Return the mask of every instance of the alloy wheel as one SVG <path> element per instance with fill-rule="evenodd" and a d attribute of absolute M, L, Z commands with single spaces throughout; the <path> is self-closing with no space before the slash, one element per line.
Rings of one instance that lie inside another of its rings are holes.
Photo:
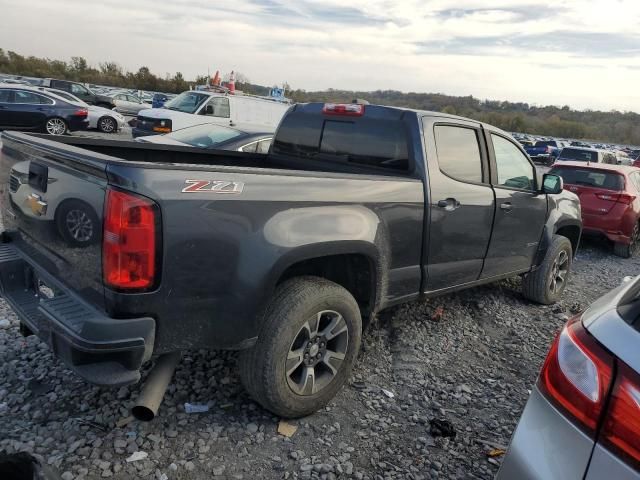
<path fill-rule="evenodd" d="M 114 132 L 115 128 L 115 122 L 112 118 L 106 117 L 101 119 L 100 118 L 99 127 L 100 131 L 104 132 L 105 133 L 110 133 Z"/>
<path fill-rule="evenodd" d="M 306 396 L 313 395 L 325 388 L 334 380 L 345 358 L 349 344 L 349 336 L 347 323 L 340 313 L 329 310 L 319 312 L 302 326 L 296 335 L 290 347 L 285 366 L 285 373 L 288 384 L 292 391 L 299 395 Z"/>
<path fill-rule="evenodd" d="M 50 118 L 46 123 L 46 130 L 48 134 L 55 135 L 62 135 L 66 132 L 67 128 L 66 123 L 62 119 L 56 118 Z"/>
<path fill-rule="evenodd" d="M 551 276 L 549 288 L 552 294 L 560 293 L 565 287 L 569 268 L 569 255 L 565 250 L 561 250 L 554 261 L 551 271 Z"/>

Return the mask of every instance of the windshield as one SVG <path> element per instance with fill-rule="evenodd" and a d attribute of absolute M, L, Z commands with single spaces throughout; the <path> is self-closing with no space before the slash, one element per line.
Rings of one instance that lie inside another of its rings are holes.
<path fill-rule="evenodd" d="M 597 152 L 593 151 L 586 150 L 573 148 L 564 148 L 559 155 L 558 160 L 569 160 L 589 162 L 598 162 L 598 156 Z"/>
<path fill-rule="evenodd" d="M 180 94 L 175 98 L 165 103 L 164 108 L 179 111 L 186 113 L 195 113 L 197 110 L 210 96 L 205 94 L 193 91 L 188 91 Z"/>
<path fill-rule="evenodd" d="M 241 136 L 243 132 L 231 128 L 210 124 L 203 124 L 178 130 L 164 136 L 199 148 L 211 148 L 222 142 Z"/>

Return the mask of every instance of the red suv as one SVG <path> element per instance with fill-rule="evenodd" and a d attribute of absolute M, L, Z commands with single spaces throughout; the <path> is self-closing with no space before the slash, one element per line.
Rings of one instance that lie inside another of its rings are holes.
<path fill-rule="evenodd" d="M 640 168 L 629 166 L 579 162 L 562 162 L 562 164 L 555 164 L 550 172 L 563 178 L 565 189 L 578 195 L 580 199 L 584 234 L 603 235 L 614 243 L 614 254 L 626 258 L 633 256 L 637 251 L 640 244 Z"/>

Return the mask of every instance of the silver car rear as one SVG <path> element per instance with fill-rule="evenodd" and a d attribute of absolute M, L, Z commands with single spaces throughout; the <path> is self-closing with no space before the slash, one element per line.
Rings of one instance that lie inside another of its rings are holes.
<path fill-rule="evenodd" d="M 499 480 L 515 479 L 548 480 L 587 479 L 640 480 L 640 354 L 640 277 L 636 277 L 599 299 L 581 316 L 570 320 L 555 340 L 513 436 L 510 447 L 497 476 Z"/>

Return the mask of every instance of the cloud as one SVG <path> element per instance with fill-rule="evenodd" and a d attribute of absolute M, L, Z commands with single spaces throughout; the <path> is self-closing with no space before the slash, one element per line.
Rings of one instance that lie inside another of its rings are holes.
<path fill-rule="evenodd" d="M 181 72 L 188 78 L 218 69 L 240 71 L 256 83 L 271 84 L 287 81 L 296 88 L 313 89 L 338 88 L 358 90 L 393 89 L 408 91 L 424 91 L 541 103 L 554 103 L 593 108 L 640 109 L 640 39 L 637 24 L 640 13 L 640 2 L 633 0 L 430 0 L 243 0 L 212 2 L 208 0 L 174 0 L 165 3 L 154 0 L 31 0 L 27 2 L 0 0 L 0 48 L 25 54 L 67 59 L 78 54 L 94 65 L 110 59 L 133 71 L 144 64 L 157 74 Z"/>

